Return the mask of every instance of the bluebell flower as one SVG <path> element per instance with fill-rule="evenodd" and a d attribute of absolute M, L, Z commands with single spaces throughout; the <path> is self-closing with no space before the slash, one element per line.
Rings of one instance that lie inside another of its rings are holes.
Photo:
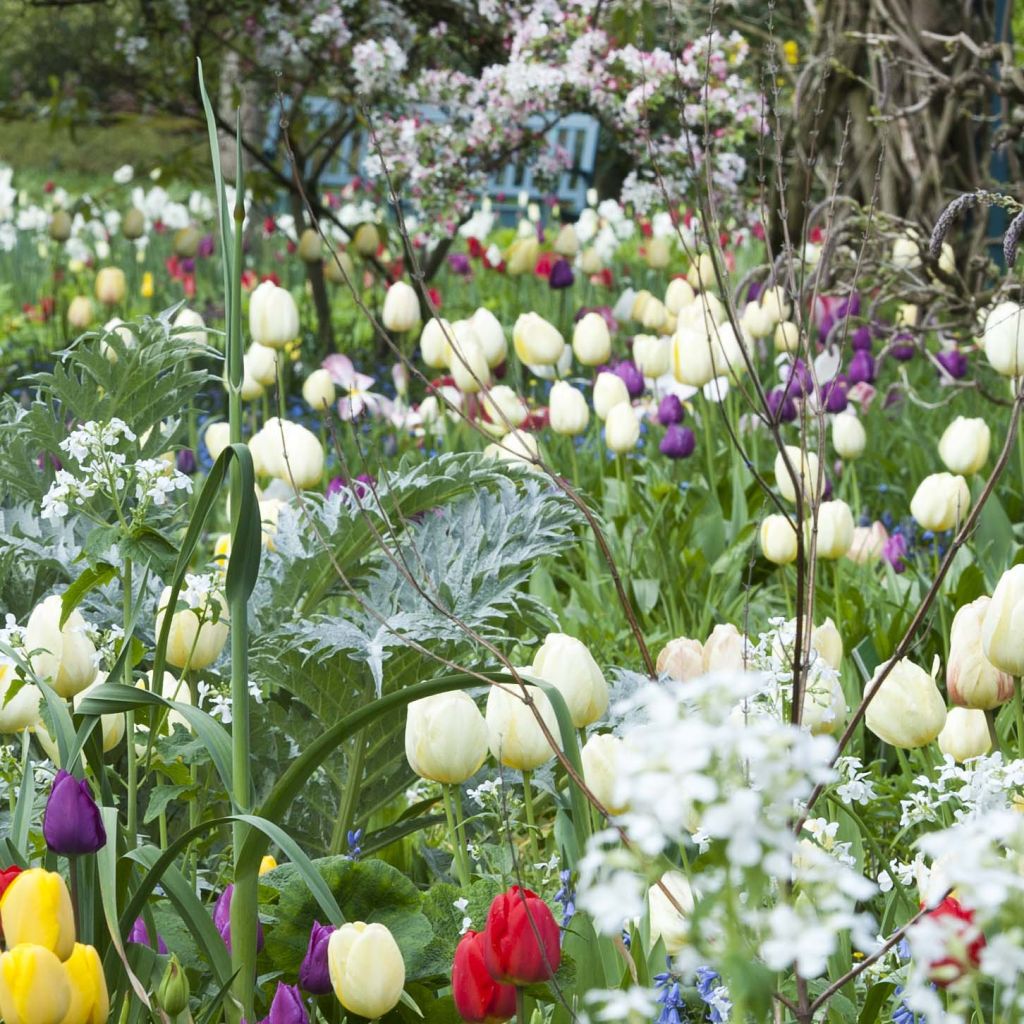
<path fill-rule="evenodd" d="M 360 845 L 363 835 L 363 829 L 349 830 L 347 834 L 347 842 L 348 848 L 347 859 L 354 861 L 358 859 L 362 853 Z"/>
<path fill-rule="evenodd" d="M 561 887 L 553 898 L 563 909 L 561 926 L 565 931 L 575 912 L 575 890 L 570 886 L 571 873 L 569 869 L 560 871 Z"/>

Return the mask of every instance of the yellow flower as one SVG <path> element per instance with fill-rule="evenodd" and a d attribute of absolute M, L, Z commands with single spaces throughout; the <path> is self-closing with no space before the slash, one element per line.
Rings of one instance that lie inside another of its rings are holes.
<path fill-rule="evenodd" d="M 148 271 L 143 274 L 140 289 L 140 293 L 143 298 L 151 298 L 154 293 L 154 287 L 153 274 Z"/>
<path fill-rule="evenodd" d="M 70 1005 L 60 1024 L 105 1024 L 109 1015 L 109 996 L 100 958 L 95 948 L 89 945 L 76 943 L 73 952 L 64 965 L 71 992 Z"/>
<path fill-rule="evenodd" d="M 10 884 L 0 899 L 0 919 L 8 949 L 23 943 L 40 945 L 54 953 L 62 960 L 71 955 L 75 942 L 75 928 L 70 894 L 61 875 L 41 868 L 34 868 L 23 872 Z"/>
<path fill-rule="evenodd" d="M 796 65 L 799 60 L 799 50 L 798 43 L 794 40 L 790 39 L 783 42 L 783 52 L 786 63 L 792 66 Z"/>
<path fill-rule="evenodd" d="M 52 951 L 38 944 L 22 943 L 14 946 L 0 957 L 0 1014 L 6 1024 L 62 1024 L 71 1004 L 71 991 L 67 973 L 64 966 Z"/>
<path fill-rule="evenodd" d="M 270 855 L 265 855 L 261 861 L 259 869 L 259 875 L 261 876 L 277 868 L 278 864 L 275 858 Z"/>

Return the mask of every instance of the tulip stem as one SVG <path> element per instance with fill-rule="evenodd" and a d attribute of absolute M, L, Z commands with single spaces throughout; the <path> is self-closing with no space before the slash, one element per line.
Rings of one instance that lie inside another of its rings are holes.
<path fill-rule="evenodd" d="M 1014 688 L 1014 703 L 1016 719 L 1018 752 L 1021 758 L 1024 758 L 1024 698 L 1022 698 L 1022 685 L 1024 685 L 1024 679 L 1016 678 Z"/>
<path fill-rule="evenodd" d="M 127 808 L 126 815 L 127 843 L 129 851 L 136 846 L 138 829 L 137 824 L 138 762 L 135 740 L 135 712 L 126 712 L 127 756 Z M 122 572 L 124 635 L 123 643 L 131 644 L 130 628 L 132 608 L 132 563 L 130 558 L 125 558 Z M 132 686 L 132 658 L 126 657 L 124 663 L 124 672 L 123 683 L 127 686 Z"/>
<path fill-rule="evenodd" d="M 517 1024 L 526 1024 L 526 998 L 525 989 L 521 986 L 516 985 L 515 988 L 516 1018 Z"/>
<path fill-rule="evenodd" d="M 523 778 L 524 802 L 527 824 L 530 854 L 533 863 L 537 863 L 540 858 L 539 845 L 537 839 L 537 834 L 531 784 L 532 773 L 525 769 L 522 773 Z"/>
<path fill-rule="evenodd" d="M 465 848 L 462 842 L 455 816 L 451 791 L 452 787 L 448 784 L 442 784 L 442 795 L 448 827 L 454 852 L 454 865 L 461 888 L 468 888 L 470 883 L 468 863 Z"/>

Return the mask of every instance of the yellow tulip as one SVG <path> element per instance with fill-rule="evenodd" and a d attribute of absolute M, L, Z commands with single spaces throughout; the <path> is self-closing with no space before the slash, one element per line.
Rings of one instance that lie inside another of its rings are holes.
<path fill-rule="evenodd" d="M 0 956 L 0 1014 L 6 1024 L 62 1024 L 71 1003 L 71 991 L 65 967 L 51 950 L 37 944 L 21 943 Z"/>
<path fill-rule="evenodd" d="M 70 986 L 70 1005 L 60 1024 L 105 1024 L 109 1015 L 109 996 L 100 958 L 95 948 L 89 945 L 76 943 L 72 954 L 63 965 Z"/>
<path fill-rule="evenodd" d="M 144 298 L 151 298 L 154 293 L 154 283 L 153 274 L 147 271 L 143 275 L 140 287 L 140 295 Z"/>
<path fill-rule="evenodd" d="M 62 876 L 41 868 L 33 868 L 18 875 L 0 898 L 0 920 L 8 949 L 23 943 L 40 945 L 56 954 L 59 959 L 66 960 L 72 952 L 75 942 L 74 916 L 69 892 Z"/>
<path fill-rule="evenodd" d="M 277 868 L 278 864 L 275 858 L 271 855 L 265 855 L 261 860 L 259 871 L 259 875 L 261 876 Z"/>

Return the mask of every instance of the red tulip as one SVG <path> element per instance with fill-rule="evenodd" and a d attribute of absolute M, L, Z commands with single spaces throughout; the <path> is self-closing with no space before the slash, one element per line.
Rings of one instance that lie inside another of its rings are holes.
<path fill-rule="evenodd" d="M 495 980 L 516 985 L 526 985 L 546 981 L 553 976 L 560 963 L 560 934 L 558 925 L 546 903 L 530 891 L 513 886 L 508 892 L 498 895 L 491 904 L 483 939 L 485 961 L 487 969 Z"/>
<path fill-rule="evenodd" d="M 514 1016 L 516 995 L 515 986 L 499 983 L 492 978 L 485 964 L 485 934 L 469 930 L 463 937 L 456 948 L 452 970 L 452 992 L 457 1011 L 463 1019 L 471 1024 L 496 1024 Z"/>
<path fill-rule="evenodd" d="M 0 896 L 21 872 L 24 870 L 15 864 L 0 870 Z"/>
<path fill-rule="evenodd" d="M 974 912 L 961 905 L 958 900 L 950 896 L 945 898 L 936 908 L 927 914 L 928 918 L 941 923 L 946 937 L 946 956 L 929 964 L 929 979 L 939 987 L 944 988 L 956 981 L 969 971 L 979 967 L 981 950 L 987 945 L 984 936 L 974 924 Z"/>

